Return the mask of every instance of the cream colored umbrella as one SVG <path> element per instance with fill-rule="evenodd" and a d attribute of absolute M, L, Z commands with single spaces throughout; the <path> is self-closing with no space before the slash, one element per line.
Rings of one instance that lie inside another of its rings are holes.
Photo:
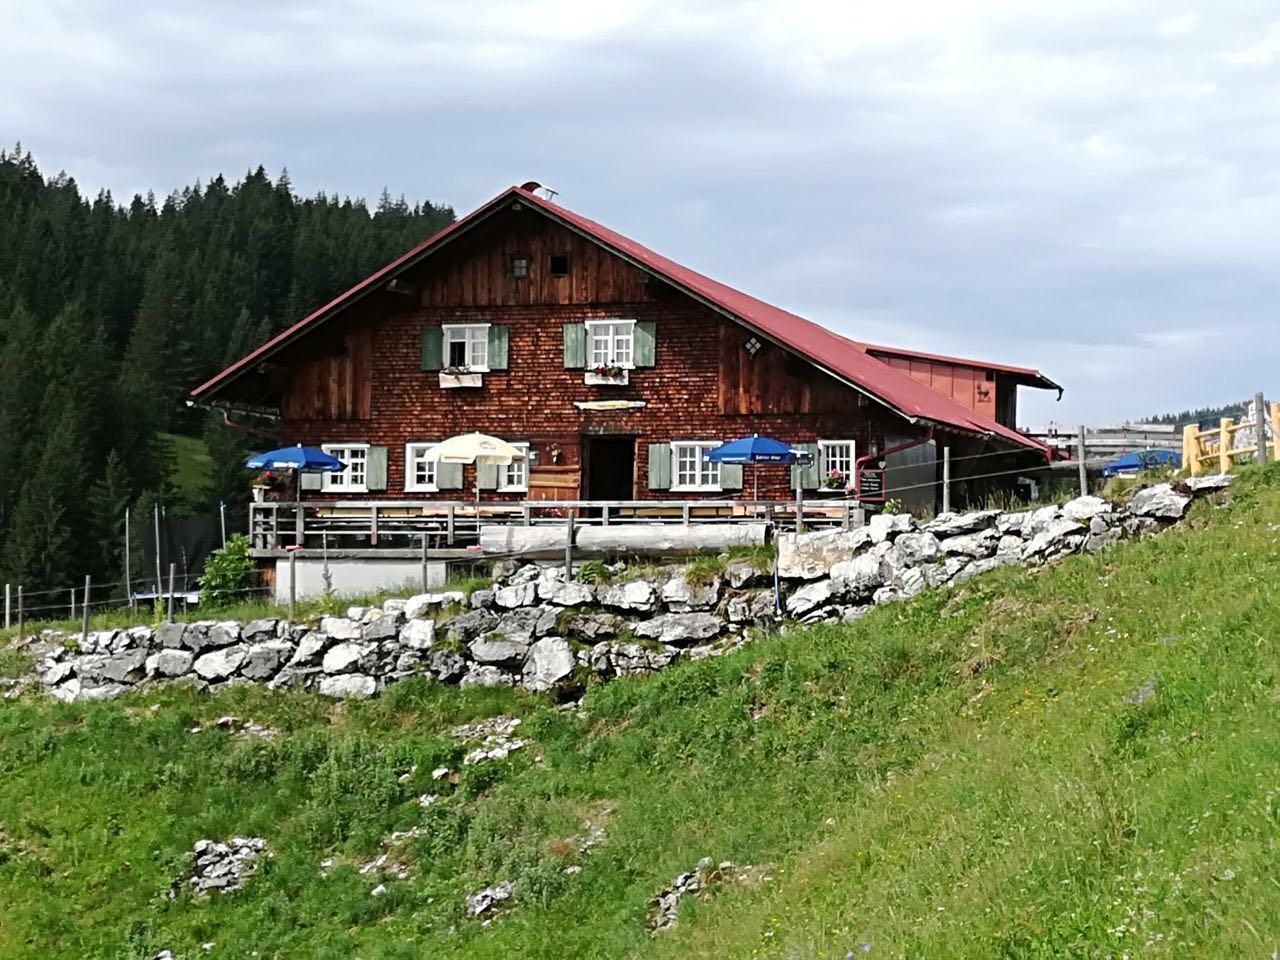
<path fill-rule="evenodd" d="M 424 459 L 438 462 L 476 465 L 476 501 L 478 506 L 480 495 L 478 466 L 483 465 L 508 465 L 515 461 L 524 459 L 524 453 L 514 446 L 498 438 L 477 432 L 450 437 L 436 445 L 425 454 Z"/>

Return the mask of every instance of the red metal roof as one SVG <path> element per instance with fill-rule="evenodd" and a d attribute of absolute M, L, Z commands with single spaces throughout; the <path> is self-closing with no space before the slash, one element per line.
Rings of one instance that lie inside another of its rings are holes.
<path fill-rule="evenodd" d="M 1010 374 L 1020 383 L 1037 388 L 1062 390 L 1061 386 L 1033 368 L 1024 367 L 979 360 L 950 356 L 903 348 L 854 341 L 850 341 L 869 353 L 882 354 L 910 359 L 918 359 Z"/>
<path fill-rule="evenodd" d="M 375 273 L 194 390 L 192 396 L 205 395 L 260 357 L 264 357 L 355 299 L 376 288 L 378 282 L 415 263 L 510 200 L 518 199 L 578 232 L 797 353 L 819 367 L 908 418 L 968 432 L 997 437 L 1048 455 L 1048 446 L 969 409 L 867 353 L 865 346 L 798 316 L 693 271 L 604 226 L 545 199 L 527 189 L 513 186 Z"/>

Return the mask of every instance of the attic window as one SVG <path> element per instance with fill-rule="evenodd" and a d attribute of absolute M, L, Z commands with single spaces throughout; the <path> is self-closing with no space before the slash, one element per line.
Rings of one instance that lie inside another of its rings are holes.
<path fill-rule="evenodd" d="M 988 370 L 985 374 L 985 380 L 988 382 L 992 382 L 996 379 L 993 371 Z"/>
<path fill-rule="evenodd" d="M 559 255 L 550 255 L 548 259 L 548 271 L 551 276 L 556 277 L 564 277 L 568 276 L 569 270 L 569 255 L 561 254 Z"/>
<path fill-rule="evenodd" d="M 754 357 L 761 348 L 762 344 L 757 338 L 753 336 L 746 341 L 744 347 L 750 356 Z"/>
<path fill-rule="evenodd" d="M 520 254 L 511 256 L 510 261 L 510 275 L 514 278 L 527 278 L 529 274 L 529 259 L 527 255 Z"/>

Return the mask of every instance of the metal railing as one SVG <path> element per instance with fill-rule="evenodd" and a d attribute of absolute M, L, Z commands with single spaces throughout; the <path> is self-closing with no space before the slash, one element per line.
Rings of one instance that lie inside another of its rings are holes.
<path fill-rule="evenodd" d="M 572 515 L 575 525 L 700 524 L 769 523 L 780 529 L 839 527 L 850 528 L 863 522 L 859 504 L 852 499 L 815 497 L 803 500 L 644 500 L 610 501 L 555 500 L 520 501 L 360 500 L 250 503 L 249 532 L 252 549 L 262 551 L 281 550 L 293 547 L 372 548 L 412 548 L 426 540 L 432 547 L 463 547 L 478 543 L 481 526 L 562 524 Z"/>

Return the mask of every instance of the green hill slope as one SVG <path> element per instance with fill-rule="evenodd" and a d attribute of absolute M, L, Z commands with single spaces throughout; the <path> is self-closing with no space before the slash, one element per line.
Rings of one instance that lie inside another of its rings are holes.
<path fill-rule="evenodd" d="M 0 957 L 150 957 L 166 947 L 178 957 L 440 958 L 704 957 L 1269 956 L 1280 947 L 1280 545 L 1280 468 L 1241 477 L 1228 509 L 1197 503 L 1192 519 L 1158 538 L 1035 572 L 1004 569 L 952 591 L 878 609 L 857 624 L 765 639 L 736 654 L 590 690 L 580 714 L 513 691 L 463 691 L 407 680 L 374 701 L 339 705 L 243 687 L 206 698 L 180 689 L 142 693 L 114 703 L 67 706 L 34 699 L 0 705 Z M 200 900 L 165 896 L 198 838 L 264 837 L 272 854 L 241 891 Z M 647 900 L 703 856 L 761 869 L 681 902 L 676 926 L 653 935 L 646 930 Z M 528 746 L 501 760 L 465 766 L 450 725 L 499 713 L 520 715 Z M 504 880 L 514 892 L 486 924 L 465 914 L 465 896 Z M 389 848 L 408 878 L 358 872 L 392 832 L 418 829 Z M 277 740 L 238 736 L 213 726 L 226 713 L 279 729 Z M 603 828 L 603 840 L 581 853 L 584 822 Z M 457 784 L 431 776 L 440 765 L 457 771 Z"/>

